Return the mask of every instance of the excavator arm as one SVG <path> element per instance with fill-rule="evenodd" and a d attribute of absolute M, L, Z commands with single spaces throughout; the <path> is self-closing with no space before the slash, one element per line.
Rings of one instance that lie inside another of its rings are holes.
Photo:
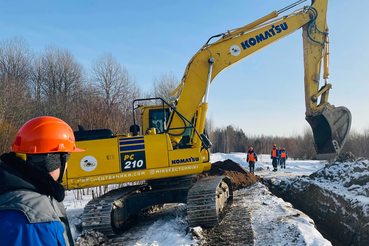
<path fill-rule="evenodd" d="M 186 127 L 182 118 L 191 119 L 201 104 L 203 111 L 203 117 L 206 113 L 208 93 L 211 81 L 222 71 L 301 28 L 303 32 L 304 62 L 305 72 L 305 89 L 306 119 L 312 127 L 318 159 L 332 158 L 339 153 L 348 135 L 351 123 L 351 115 L 348 109 L 344 107 L 334 107 L 328 103 L 328 95 L 332 85 L 328 83 L 328 58 L 329 52 L 328 29 L 326 21 L 327 4 L 329 0 L 314 0 L 311 6 L 306 6 L 288 15 L 278 17 L 281 13 L 305 0 L 301 0 L 279 11 L 275 11 L 243 27 L 228 31 L 213 37 L 195 54 L 188 64 L 180 85 L 172 94 L 172 100 L 176 102 L 176 110 L 172 112 L 167 127 L 173 146 L 181 140 L 181 128 Z M 324 66 L 324 85 L 320 87 L 320 72 L 322 62 Z M 208 42 L 215 37 L 221 37 L 214 43 Z M 205 122 L 205 117 L 200 118 Z M 198 129 L 202 133 L 202 128 Z M 180 113 L 180 117 L 176 112 Z"/>
<path fill-rule="evenodd" d="M 329 46 L 328 29 L 326 21 L 326 13 L 327 1 L 317 1 L 316 4 L 320 4 L 320 8 L 317 7 L 313 9 L 312 20 L 307 24 L 303 26 L 304 67 L 305 74 L 304 78 L 305 82 L 305 91 L 306 119 L 312 128 L 314 137 L 315 146 L 317 153 L 317 159 L 333 159 L 341 150 L 349 133 L 351 125 L 351 112 L 345 107 L 335 107 L 328 102 L 328 98 L 329 92 L 332 86 L 328 81 L 329 75 Z M 319 89 L 320 83 L 320 70 L 323 63 L 323 75 L 324 83 Z"/>
<path fill-rule="evenodd" d="M 278 17 L 281 13 L 302 1 L 270 14 L 243 27 L 213 37 L 220 37 L 215 43 L 209 43 L 211 39 L 195 54 L 188 64 L 181 83 L 173 93 L 169 103 L 160 98 L 151 98 L 137 99 L 133 101 L 133 117 L 134 121 L 129 134 L 115 134 L 109 129 L 85 130 L 82 126 L 75 133 L 77 147 L 86 150 L 72 155 L 68 162 L 68 168 L 62 184 L 69 190 L 121 183 L 134 182 L 133 186 L 129 186 L 116 189 L 90 201 L 86 206 L 82 216 L 83 228 L 99 230 L 109 236 L 120 232 L 131 225 L 137 218 L 139 212 L 153 205 L 168 203 L 187 203 L 187 212 L 190 225 L 195 226 L 211 227 L 217 225 L 222 218 L 221 212 L 228 202 L 232 201 L 233 194 L 231 180 L 224 176 L 212 176 L 197 181 L 193 180 L 194 175 L 210 170 L 211 166 L 209 149 L 212 144 L 203 133 L 205 122 L 210 83 L 220 72 L 295 31 L 302 28 L 304 51 L 306 118 L 313 130 L 318 157 L 331 158 L 339 152 L 344 143 L 350 128 L 351 116 L 349 111 L 343 107 L 336 108 L 328 103 L 328 93 L 331 86 L 328 82 L 328 31 L 326 21 L 327 0 L 317 0 L 312 4 L 283 17 Z M 135 112 L 140 109 L 142 121 L 142 135 L 135 119 Z M 324 86 L 319 85 L 321 64 L 324 64 Z M 161 105 L 150 105 L 151 100 L 160 100 Z"/>

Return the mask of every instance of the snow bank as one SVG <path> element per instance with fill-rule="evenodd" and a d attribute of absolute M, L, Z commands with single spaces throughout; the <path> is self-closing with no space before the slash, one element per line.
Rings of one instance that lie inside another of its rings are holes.
<path fill-rule="evenodd" d="M 312 174 L 294 178 L 278 177 L 269 181 L 269 188 L 277 195 L 287 200 L 292 202 L 294 206 L 306 212 L 315 219 L 317 223 L 322 224 L 342 242 L 348 245 L 369 245 L 369 160 L 358 159 L 354 162 L 344 162 L 326 163 L 324 167 L 318 170 Z"/>
<path fill-rule="evenodd" d="M 314 245 L 318 246 L 332 245 L 316 230 L 314 222 L 312 219 L 297 209 L 294 209 L 292 205 L 275 196 L 263 185 L 259 183 L 257 183 L 247 188 L 236 192 L 236 194 L 242 196 L 245 207 L 251 211 L 251 218 L 255 233 L 255 245 L 262 245 Z"/>

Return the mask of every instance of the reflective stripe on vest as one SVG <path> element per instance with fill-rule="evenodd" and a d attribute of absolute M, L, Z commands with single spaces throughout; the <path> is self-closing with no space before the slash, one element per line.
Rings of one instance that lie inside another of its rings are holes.
<path fill-rule="evenodd" d="M 277 157 L 277 152 L 276 154 L 277 149 L 273 149 L 272 152 L 272 157 Z"/>
<path fill-rule="evenodd" d="M 284 158 L 286 157 L 286 152 L 281 152 L 281 157 Z"/>
<path fill-rule="evenodd" d="M 255 159 L 254 152 L 250 152 L 252 153 L 249 153 L 249 161 L 255 161 Z"/>

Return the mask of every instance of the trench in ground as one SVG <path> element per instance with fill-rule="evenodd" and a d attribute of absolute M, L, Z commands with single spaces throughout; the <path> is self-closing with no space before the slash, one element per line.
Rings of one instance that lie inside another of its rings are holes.
<path fill-rule="evenodd" d="M 292 204 L 294 208 L 298 209 L 314 220 L 317 229 L 322 235 L 325 238 L 331 242 L 333 246 L 367 245 L 367 237 L 362 236 L 366 232 L 357 232 L 361 229 L 359 225 L 350 224 L 350 221 L 338 214 L 332 214 L 331 208 L 336 205 L 331 201 L 324 200 L 328 209 L 324 208 L 317 207 L 322 198 L 322 194 L 318 194 L 316 187 L 312 188 L 313 187 L 295 189 L 290 186 L 287 187 L 282 185 L 274 185 L 270 179 L 265 179 L 261 182 L 267 186 L 272 193 L 278 197 L 282 198 L 283 200 Z M 357 226 L 354 233 L 342 228 L 348 224 L 352 226 Z M 326 209 L 326 211 L 331 213 L 322 213 Z M 355 211 L 351 211 L 349 212 L 355 213 Z"/>

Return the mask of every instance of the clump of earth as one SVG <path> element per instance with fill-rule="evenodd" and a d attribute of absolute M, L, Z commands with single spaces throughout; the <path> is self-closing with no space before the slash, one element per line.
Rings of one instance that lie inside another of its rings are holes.
<path fill-rule="evenodd" d="M 90 231 L 85 231 L 77 240 L 75 244 L 75 246 L 106 246 L 106 243 L 108 239 L 107 236 L 100 232 L 92 230 L 88 230 Z"/>
<path fill-rule="evenodd" d="M 356 158 L 351 152 L 345 152 L 341 154 L 340 154 L 336 160 L 336 162 L 341 162 L 339 163 L 346 162 L 353 162 L 357 159 Z"/>
<path fill-rule="evenodd" d="M 224 161 L 220 161 L 213 163 L 210 170 L 197 175 L 196 180 L 210 176 L 222 176 L 222 175 L 230 177 L 232 182 L 232 186 L 233 190 L 241 189 L 247 187 L 252 184 L 258 182 L 259 178 L 253 174 L 246 170 L 239 164 L 229 159 Z"/>

